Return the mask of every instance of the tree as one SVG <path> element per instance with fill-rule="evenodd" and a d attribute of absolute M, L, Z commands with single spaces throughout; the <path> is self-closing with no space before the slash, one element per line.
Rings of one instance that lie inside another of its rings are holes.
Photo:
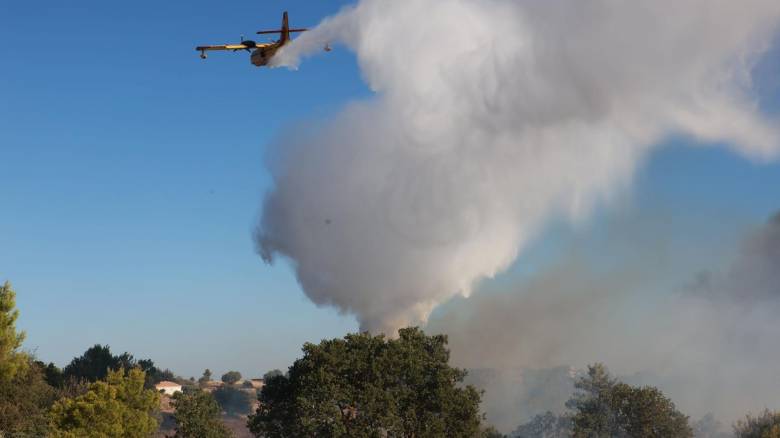
<path fill-rule="evenodd" d="M 73 359 L 63 370 L 63 379 L 67 382 L 75 382 L 82 381 L 93 382 L 104 379 L 110 370 L 140 368 L 146 375 L 145 387 L 150 390 L 157 383 L 164 380 L 174 380 L 176 375 L 169 369 L 162 370 L 156 367 L 151 359 L 135 360 L 132 354 L 125 352 L 117 356 L 112 354 L 109 346 L 96 344 L 88 349 L 80 356 Z"/>
<path fill-rule="evenodd" d="M 14 378 L 18 372 L 22 372 L 28 363 L 28 356 L 18 351 L 25 338 L 25 333 L 16 331 L 16 323 L 19 313 L 15 303 L 16 295 L 9 282 L 7 280 L 0 288 L 0 381 L 8 382 Z"/>
<path fill-rule="evenodd" d="M 592 437 L 610 437 L 612 432 L 615 428 L 614 414 L 611 410 L 609 396 L 611 390 L 617 382 L 609 373 L 603 364 L 597 363 L 588 367 L 587 375 L 575 380 L 575 392 L 571 399 L 566 403 L 567 408 L 577 411 L 572 420 L 575 436 Z"/>
<path fill-rule="evenodd" d="M 393 436 L 402 437 L 471 437 L 480 435 L 482 416 L 479 412 L 480 394 L 474 387 L 461 385 L 466 372 L 450 366 L 446 335 L 428 336 L 417 328 L 399 329 L 399 339 L 390 339 L 365 333 L 348 335 L 341 339 L 324 340 L 318 345 L 306 343 L 303 348 L 304 355 L 289 368 L 288 376 L 277 376 L 268 381 L 261 392 L 259 409 L 249 420 L 249 428 L 256 436 L 275 437 L 318 436 L 345 437 Z"/>
<path fill-rule="evenodd" d="M 650 386 L 638 387 L 633 387 L 624 383 L 619 383 L 612 389 L 612 408 L 616 414 L 619 428 L 624 436 L 635 438 L 652 437 L 659 437 L 670 438 L 677 437 L 684 438 L 693 436 L 693 432 L 688 423 L 688 417 L 677 410 L 673 402 L 658 389 Z"/>
<path fill-rule="evenodd" d="M 230 371 L 224 374 L 223 374 L 221 378 L 222 382 L 223 382 L 229 385 L 232 385 L 239 381 L 242 377 L 240 372 L 236 371 Z"/>
<path fill-rule="evenodd" d="M 0 435 L 15 437 L 30 437 L 47 436 L 48 420 L 48 411 L 58 397 L 58 392 L 45 381 L 45 367 L 36 362 L 31 362 L 19 371 L 11 380 L 0 382 Z"/>
<path fill-rule="evenodd" d="M 547 413 L 535 416 L 528 422 L 520 426 L 510 435 L 514 438 L 563 438 L 571 436 L 571 418 L 567 415 L 557 415 L 550 411 L 545 412 Z"/>
<path fill-rule="evenodd" d="M 284 374 L 281 370 L 277 369 L 274 369 L 267 372 L 263 375 L 263 379 L 265 383 L 266 382 L 277 376 L 283 376 Z"/>
<path fill-rule="evenodd" d="M 754 417 L 748 414 L 745 419 L 737 422 L 734 426 L 734 431 L 737 438 L 780 438 L 780 411 L 774 412 L 766 410 L 763 413 Z"/>
<path fill-rule="evenodd" d="M 226 385 L 217 389 L 212 393 L 215 399 L 223 411 L 230 416 L 234 416 L 247 415 L 251 413 L 252 406 L 252 402 L 255 397 L 255 391 L 248 392 L 235 387 Z"/>
<path fill-rule="evenodd" d="M 177 424 L 175 438 L 228 438 L 233 436 L 220 419 L 221 409 L 212 395 L 202 390 L 197 390 L 189 394 L 177 393 L 173 396 L 173 405 L 175 409 L 174 417 Z"/>
<path fill-rule="evenodd" d="M 63 388 L 65 381 L 63 371 L 53 363 L 51 362 L 47 364 L 41 361 L 35 361 L 36 366 L 37 366 L 43 371 L 43 375 L 47 383 L 53 387 L 58 388 Z"/>
<path fill-rule="evenodd" d="M 149 389 L 154 387 L 154 385 L 162 381 L 172 381 L 176 379 L 175 374 L 169 369 L 162 370 L 156 367 L 151 359 L 141 359 L 143 360 L 138 360 L 136 365 L 144 371 L 146 376 L 145 387 Z"/>
<path fill-rule="evenodd" d="M 108 372 L 105 381 L 98 381 L 91 384 L 87 393 L 75 398 L 65 398 L 55 403 L 51 410 L 50 419 L 50 437 L 57 438 L 93 437 L 98 438 L 120 436 L 130 438 L 148 438 L 158 427 L 156 416 L 159 405 L 159 394 L 153 390 L 144 389 L 145 374 L 140 369 L 134 368 L 125 373 L 123 369 Z"/>
<path fill-rule="evenodd" d="M 677 411 L 676 406 L 657 389 L 652 387 L 634 387 L 618 381 L 610 376 L 606 368 L 601 363 L 589 366 L 587 375 L 580 378 L 574 383 L 577 391 L 567 403 L 567 407 L 576 410 L 572 418 L 573 433 L 574 437 L 627 437 L 638 438 L 653 437 L 686 438 L 694 436 L 688 422 L 688 417 Z"/>
<path fill-rule="evenodd" d="M 73 380 L 77 381 L 82 380 L 93 382 L 104 379 L 107 375 L 109 370 L 115 370 L 119 368 L 120 361 L 120 357 L 111 355 L 110 346 L 97 344 L 88 349 L 80 356 L 73 359 L 63 370 L 65 380 Z M 127 353 L 122 357 L 122 361 L 127 361 Z"/>
<path fill-rule="evenodd" d="M 212 375 L 212 373 L 209 369 L 205 369 L 202 376 L 198 380 L 199 385 L 202 387 L 206 385 L 211 379 Z"/>

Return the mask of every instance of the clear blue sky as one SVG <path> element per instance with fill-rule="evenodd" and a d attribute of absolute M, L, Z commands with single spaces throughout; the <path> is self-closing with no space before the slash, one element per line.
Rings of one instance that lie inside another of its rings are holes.
<path fill-rule="evenodd" d="M 350 54 L 342 49 L 306 60 L 299 71 L 257 69 L 249 64 L 248 54 L 215 53 L 204 63 L 193 49 L 194 45 L 232 42 L 259 29 L 278 27 L 282 10 L 289 10 L 293 26 L 311 26 L 348 2 L 276 1 L 223 3 L 207 2 L 124 2 L 84 1 L 73 4 L 46 0 L 33 4 L 6 1 L 0 7 L 0 171 L 0 280 L 11 280 L 17 291 L 21 326 L 29 334 L 25 345 L 42 359 L 63 365 L 94 343 L 108 344 L 117 352 L 128 351 L 186 376 L 197 375 L 206 367 L 220 373 L 232 368 L 255 376 L 271 368 L 284 368 L 297 356 L 302 343 L 340 335 L 358 328 L 353 318 L 315 307 L 305 298 L 287 265 L 265 266 L 254 252 L 251 235 L 269 179 L 263 164 L 264 147 L 281 125 L 336 110 L 348 101 L 370 95 Z M 701 218 L 718 218 L 735 223 L 758 223 L 780 207 L 780 164 L 753 164 L 718 148 L 690 147 L 685 139 L 674 139 L 650 160 L 637 178 L 629 209 L 668 208 L 677 220 L 694 224 Z M 780 50 L 774 50 L 759 70 L 758 85 L 764 109 L 775 112 L 780 106 Z M 536 242 L 539 249 L 555 244 L 554 232 Z M 586 226 L 598 229 L 601 213 Z"/>

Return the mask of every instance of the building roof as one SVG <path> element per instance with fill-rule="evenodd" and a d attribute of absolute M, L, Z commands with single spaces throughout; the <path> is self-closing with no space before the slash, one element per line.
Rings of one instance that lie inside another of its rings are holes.
<path fill-rule="evenodd" d="M 175 382 L 167 381 L 161 381 L 155 385 L 156 388 L 175 387 L 181 387 L 181 385 Z"/>

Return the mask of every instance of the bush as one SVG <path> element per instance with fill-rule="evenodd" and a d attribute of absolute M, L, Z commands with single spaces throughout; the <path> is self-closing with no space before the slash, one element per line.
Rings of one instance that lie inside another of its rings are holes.
<path fill-rule="evenodd" d="M 159 406 L 159 395 L 154 390 L 144 389 L 145 375 L 140 369 L 131 369 L 126 375 L 123 369 L 108 372 L 106 380 L 92 383 L 87 393 L 75 398 L 65 398 L 55 403 L 51 410 L 50 421 L 50 436 L 54 438 L 100 437 L 148 438 L 158 427 L 156 416 Z"/>
<path fill-rule="evenodd" d="M 734 431 L 737 438 L 780 438 L 780 412 L 773 412 L 766 409 L 763 413 L 755 417 L 748 414 L 745 419 L 737 422 L 734 426 Z"/>
<path fill-rule="evenodd" d="M 212 395 L 202 390 L 198 390 L 188 394 L 176 393 L 173 398 L 173 405 L 176 409 L 174 416 L 177 425 L 174 438 L 227 438 L 233 436 L 222 422 L 220 416 L 220 407 Z"/>
<path fill-rule="evenodd" d="M 289 369 L 289 375 L 272 377 L 262 389 L 259 408 L 249 421 L 250 430 L 257 436 L 269 437 L 331 436 L 340 437 L 399 436 L 419 436 L 475 437 L 481 435 L 480 394 L 474 387 L 461 385 L 466 372 L 450 366 L 446 335 L 428 336 L 416 328 L 400 329 L 398 340 L 363 333 L 346 335 L 343 339 L 324 340 L 318 345 L 304 344 L 304 357 L 297 360 Z"/>

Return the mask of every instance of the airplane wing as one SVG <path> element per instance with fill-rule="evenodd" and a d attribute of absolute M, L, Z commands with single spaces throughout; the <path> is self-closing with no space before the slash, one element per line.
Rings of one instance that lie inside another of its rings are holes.
<path fill-rule="evenodd" d="M 203 46 L 199 46 L 194 49 L 197 51 L 203 52 L 206 51 L 213 51 L 240 50 L 260 48 L 266 47 L 271 45 L 271 43 L 264 43 L 258 44 L 252 46 L 248 46 L 243 44 L 215 45 Z"/>

